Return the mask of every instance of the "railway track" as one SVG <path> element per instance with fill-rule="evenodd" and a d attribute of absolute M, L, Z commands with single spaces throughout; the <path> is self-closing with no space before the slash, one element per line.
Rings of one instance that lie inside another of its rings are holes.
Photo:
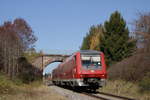
<path fill-rule="evenodd" d="M 96 94 L 94 94 L 83 92 L 84 95 L 88 95 L 88 96 L 96 98 L 102 100 L 134 100 L 136 99 L 132 99 L 127 97 L 119 96 L 111 94 L 100 92 L 99 92 Z"/>
<path fill-rule="evenodd" d="M 74 90 L 71 88 L 64 88 L 72 91 L 73 91 L 77 93 L 78 93 L 89 96 L 90 97 L 91 97 L 102 100 L 136 100 L 136 99 L 125 97 L 111 94 L 102 92 L 98 92 L 94 93 L 92 91 L 88 91 L 84 90 L 86 91 L 82 90 L 83 91 L 80 90 L 76 91 L 78 90 Z M 60 87 L 63 88 L 65 87 Z"/>

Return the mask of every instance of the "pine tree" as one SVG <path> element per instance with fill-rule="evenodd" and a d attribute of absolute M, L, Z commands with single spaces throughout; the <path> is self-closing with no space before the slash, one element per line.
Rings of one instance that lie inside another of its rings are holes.
<path fill-rule="evenodd" d="M 100 47 L 101 51 L 103 51 L 104 52 L 106 56 L 106 60 L 108 65 L 113 63 L 114 62 L 120 61 L 125 58 L 131 55 L 134 49 L 135 43 L 131 41 L 130 40 L 129 35 L 129 31 L 126 25 L 126 23 L 122 16 L 121 15 L 118 11 L 115 11 L 110 17 L 109 21 L 106 21 L 104 24 L 104 35 L 102 39 L 101 37 L 101 42 Z"/>

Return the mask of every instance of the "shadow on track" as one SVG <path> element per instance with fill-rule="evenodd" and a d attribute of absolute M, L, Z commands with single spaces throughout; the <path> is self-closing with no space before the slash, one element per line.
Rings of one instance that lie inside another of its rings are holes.
<path fill-rule="evenodd" d="M 62 85 L 64 86 L 54 85 L 48 85 L 51 86 L 57 86 L 61 88 L 67 89 L 73 91 L 74 92 L 81 93 L 85 92 L 83 93 L 90 93 L 95 94 L 100 93 L 98 91 L 94 90 L 91 88 L 92 89 L 85 87 L 74 87 L 68 86 Z"/>

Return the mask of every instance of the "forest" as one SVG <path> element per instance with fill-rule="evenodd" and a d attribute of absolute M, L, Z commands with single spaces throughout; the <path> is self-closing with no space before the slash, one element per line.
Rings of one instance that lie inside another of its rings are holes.
<path fill-rule="evenodd" d="M 30 77 L 35 75 L 34 71 L 39 69 L 35 69 L 29 62 L 27 56 L 29 53 L 26 52 L 33 51 L 31 52 L 36 53 L 34 48 L 34 44 L 37 40 L 37 38 L 32 30 L 32 29 L 25 20 L 21 18 L 18 18 L 13 21 L 14 22 L 8 21 L 4 22 L 4 24 L 0 26 L 0 72 L 7 75 L 10 79 L 14 79 L 14 78 L 18 77 L 22 79 L 27 82 L 33 80 L 33 77 Z M 30 75 L 32 76 L 29 76 Z"/>

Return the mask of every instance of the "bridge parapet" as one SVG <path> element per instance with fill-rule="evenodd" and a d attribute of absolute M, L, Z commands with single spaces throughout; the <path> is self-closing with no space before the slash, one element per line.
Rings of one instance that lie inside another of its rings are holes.
<path fill-rule="evenodd" d="M 38 57 L 33 61 L 32 65 L 36 67 L 41 70 L 42 70 L 48 65 L 54 62 L 63 62 L 66 58 L 70 56 L 71 55 L 67 55 L 55 54 L 46 54 L 42 55 Z"/>

